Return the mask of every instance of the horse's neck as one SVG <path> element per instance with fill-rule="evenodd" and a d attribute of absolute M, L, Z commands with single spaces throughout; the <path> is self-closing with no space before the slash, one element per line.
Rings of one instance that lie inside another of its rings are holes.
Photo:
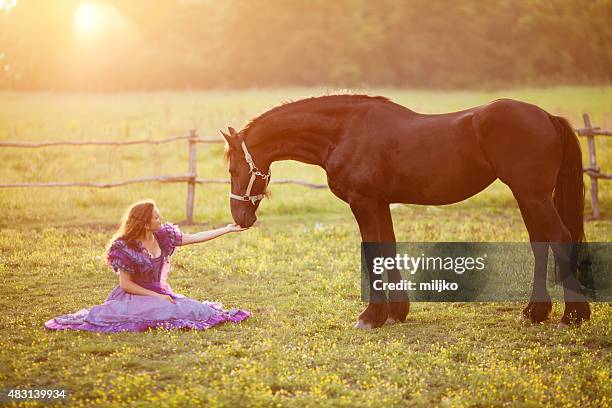
<path fill-rule="evenodd" d="M 334 118 L 322 113 L 308 113 L 304 115 L 289 115 L 283 120 L 269 121 L 258 133 L 265 136 L 259 139 L 258 143 L 267 153 L 269 162 L 288 160 L 294 160 L 309 164 L 318 165 L 325 168 L 326 160 L 330 152 L 337 143 L 339 135 L 339 125 L 341 118 Z"/>
<path fill-rule="evenodd" d="M 326 138 L 324 134 L 316 133 L 304 132 L 293 137 L 279 145 L 278 149 L 274 151 L 270 158 L 270 162 L 286 160 L 294 160 L 309 164 L 318 165 L 324 168 L 328 153 L 333 145 L 330 138 Z"/>

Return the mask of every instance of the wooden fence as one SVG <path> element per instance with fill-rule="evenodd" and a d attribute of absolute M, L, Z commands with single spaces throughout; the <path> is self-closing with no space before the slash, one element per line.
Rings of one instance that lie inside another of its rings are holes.
<path fill-rule="evenodd" d="M 184 182 L 188 183 L 186 213 L 186 223 L 190 225 L 193 221 L 193 213 L 196 184 L 204 184 L 209 183 L 230 184 L 230 179 L 202 179 L 197 177 L 196 168 L 196 146 L 200 143 L 206 144 L 225 143 L 221 138 L 199 138 L 195 130 L 191 130 L 189 136 L 180 136 L 157 140 L 145 139 L 121 142 L 114 141 L 69 141 L 37 142 L 0 142 L 0 147 L 35 148 L 69 145 L 73 146 L 106 145 L 113 146 L 143 144 L 160 144 L 184 140 L 188 141 L 189 156 L 188 173 L 181 175 L 169 175 L 151 176 L 114 182 L 101 183 L 87 182 L 57 182 L 0 184 L 0 188 L 29 187 L 82 187 L 109 188 L 144 182 L 158 182 L 163 183 Z M 315 184 L 300 180 L 283 179 L 271 180 L 271 184 L 294 184 L 301 185 L 311 188 L 327 188 L 327 184 Z"/>
<path fill-rule="evenodd" d="M 112 145 L 110 146 L 141 144 L 160 144 L 183 140 L 188 140 L 189 158 L 188 173 L 183 175 L 168 175 L 152 176 L 107 183 L 77 182 L 16 183 L 10 184 L 0 184 L 0 188 L 29 187 L 82 187 L 109 188 L 144 182 L 158 182 L 162 183 L 183 182 L 188 183 L 186 211 L 186 223 L 190 225 L 193 221 L 193 213 L 196 184 L 216 183 L 229 184 L 229 179 L 198 179 L 196 171 L 196 148 L 198 143 L 224 143 L 222 139 L 207 139 L 198 137 L 196 130 L 191 130 L 189 136 L 180 136 L 157 140 L 145 139 L 121 142 L 97 141 L 75 141 L 31 142 L 0 142 L 0 147 L 33 148 L 66 145 L 76 146 L 97 145 Z M 585 128 L 576 130 L 579 136 L 587 137 L 589 150 L 589 166 L 583 170 L 589 175 L 591 182 L 591 199 L 594 219 L 600 218 L 600 211 L 598 197 L 598 179 L 612 179 L 612 174 L 602 173 L 597 164 L 594 136 L 612 136 L 612 132 L 591 126 L 589 115 L 585 113 L 583 116 Z M 315 184 L 299 180 L 277 179 L 270 182 L 274 184 L 297 184 L 312 188 L 327 188 L 326 184 Z"/>
<path fill-rule="evenodd" d="M 584 168 L 584 172 L 588 174 L 590 178 L 591 186 L 590 190 L 591 196 L 592 211 L 593 219 L 598 219 L 600 216 L 600 212 L 598 196 L 598 179 L 612 179 L 612 174 L 608 173 L 602 173 L 600 168 L 598 167 L 596 157 L 595 136 L 612 136 L 612 132 L 606 130 L 602 130 L 598 127 L 592 127 L 589 115 L 585 113 L 583 114 L 584 128 L 582 129 L 577 129 L 578 134 L 587 138 L 589 153 L 589 167 Z"/>

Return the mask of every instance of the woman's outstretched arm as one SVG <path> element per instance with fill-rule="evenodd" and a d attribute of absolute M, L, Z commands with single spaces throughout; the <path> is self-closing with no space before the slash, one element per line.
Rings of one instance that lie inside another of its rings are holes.
<path fill-rule="evenodd" d="M 228 224 L 227 226 L 220 228 L 212 230 L 199 232 L 194 234 L 183 233 L 182 238 L 181 246 L 192 244 L 199 243 L 211 240 L 218 237 L 230 232 L 234 232 L 243 231 L 249 228 L 243 228 L 236 224 Z"/>

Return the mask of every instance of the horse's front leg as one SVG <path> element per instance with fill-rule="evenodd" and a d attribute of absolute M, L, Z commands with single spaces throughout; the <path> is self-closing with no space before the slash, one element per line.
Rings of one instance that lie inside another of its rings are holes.
<path fill-rule="evenodd" d="M 356 328 L 368 329 L 380 327 L 386 322 L 393 323 L 404 321 L 409 310 L 406 292 L 399 293 L 391 292 L 390 302 L 388 302 L 384 291 L 374 287 L 373 282 L 381 277 L 375 275 L 371 267 L 373 263 L 372 258 L 378 256 L 395 257 L 395 239 L 390 211 L 389 204 L 366 198 L 360 198 L 349 201 L 351 209 L 358 223 L 363 242 L 367 244 L 365 253 L 370 293 L 369 304 L 359 316 Z M 389 271 L 389 282 L 398 282 L 401 278 L 397 270 Z M 380 243 L 387 243 L 385 246 Z"/>
<path fill-rule="evenodd" d="M 383 256 L 395 258 L 397 253 L 396 244 L 396 240 L 393 227 L 393 223 L 389 203 L 382 203 L 379 207 L 379 224 L 381 232 L 381 242 L 386 243 L 383 247 Z M 408 295 L 406 291 L 402 290 L 394 290 L 389 292 L 389 312 L 386 324 L 403 323 L 409 311 L 410 305 L 408 301 Z M 398 269 L 394 268 L 388 272 L 389 282 L 398 283 L 403 279 Z"/>

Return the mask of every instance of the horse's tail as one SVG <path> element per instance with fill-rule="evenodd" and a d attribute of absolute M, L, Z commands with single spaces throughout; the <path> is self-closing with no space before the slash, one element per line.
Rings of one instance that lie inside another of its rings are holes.
<path fill-rule="evenodd" d="M 572 242 L 581 242 L 585 240 L 584 227 L 584 209 L 585 191 L 583 177 L 582 157 L 580 145 L 577 137 L 572 127 L 567 119 L 557 116 L 549 115 L 557 133 L 561 136 L 563 145 L 563 153 L 561 166 L 558 173 L 556 183 L 553 194 L 553 199 L 555 207 L 562 221 L 571 234 Z"/>

